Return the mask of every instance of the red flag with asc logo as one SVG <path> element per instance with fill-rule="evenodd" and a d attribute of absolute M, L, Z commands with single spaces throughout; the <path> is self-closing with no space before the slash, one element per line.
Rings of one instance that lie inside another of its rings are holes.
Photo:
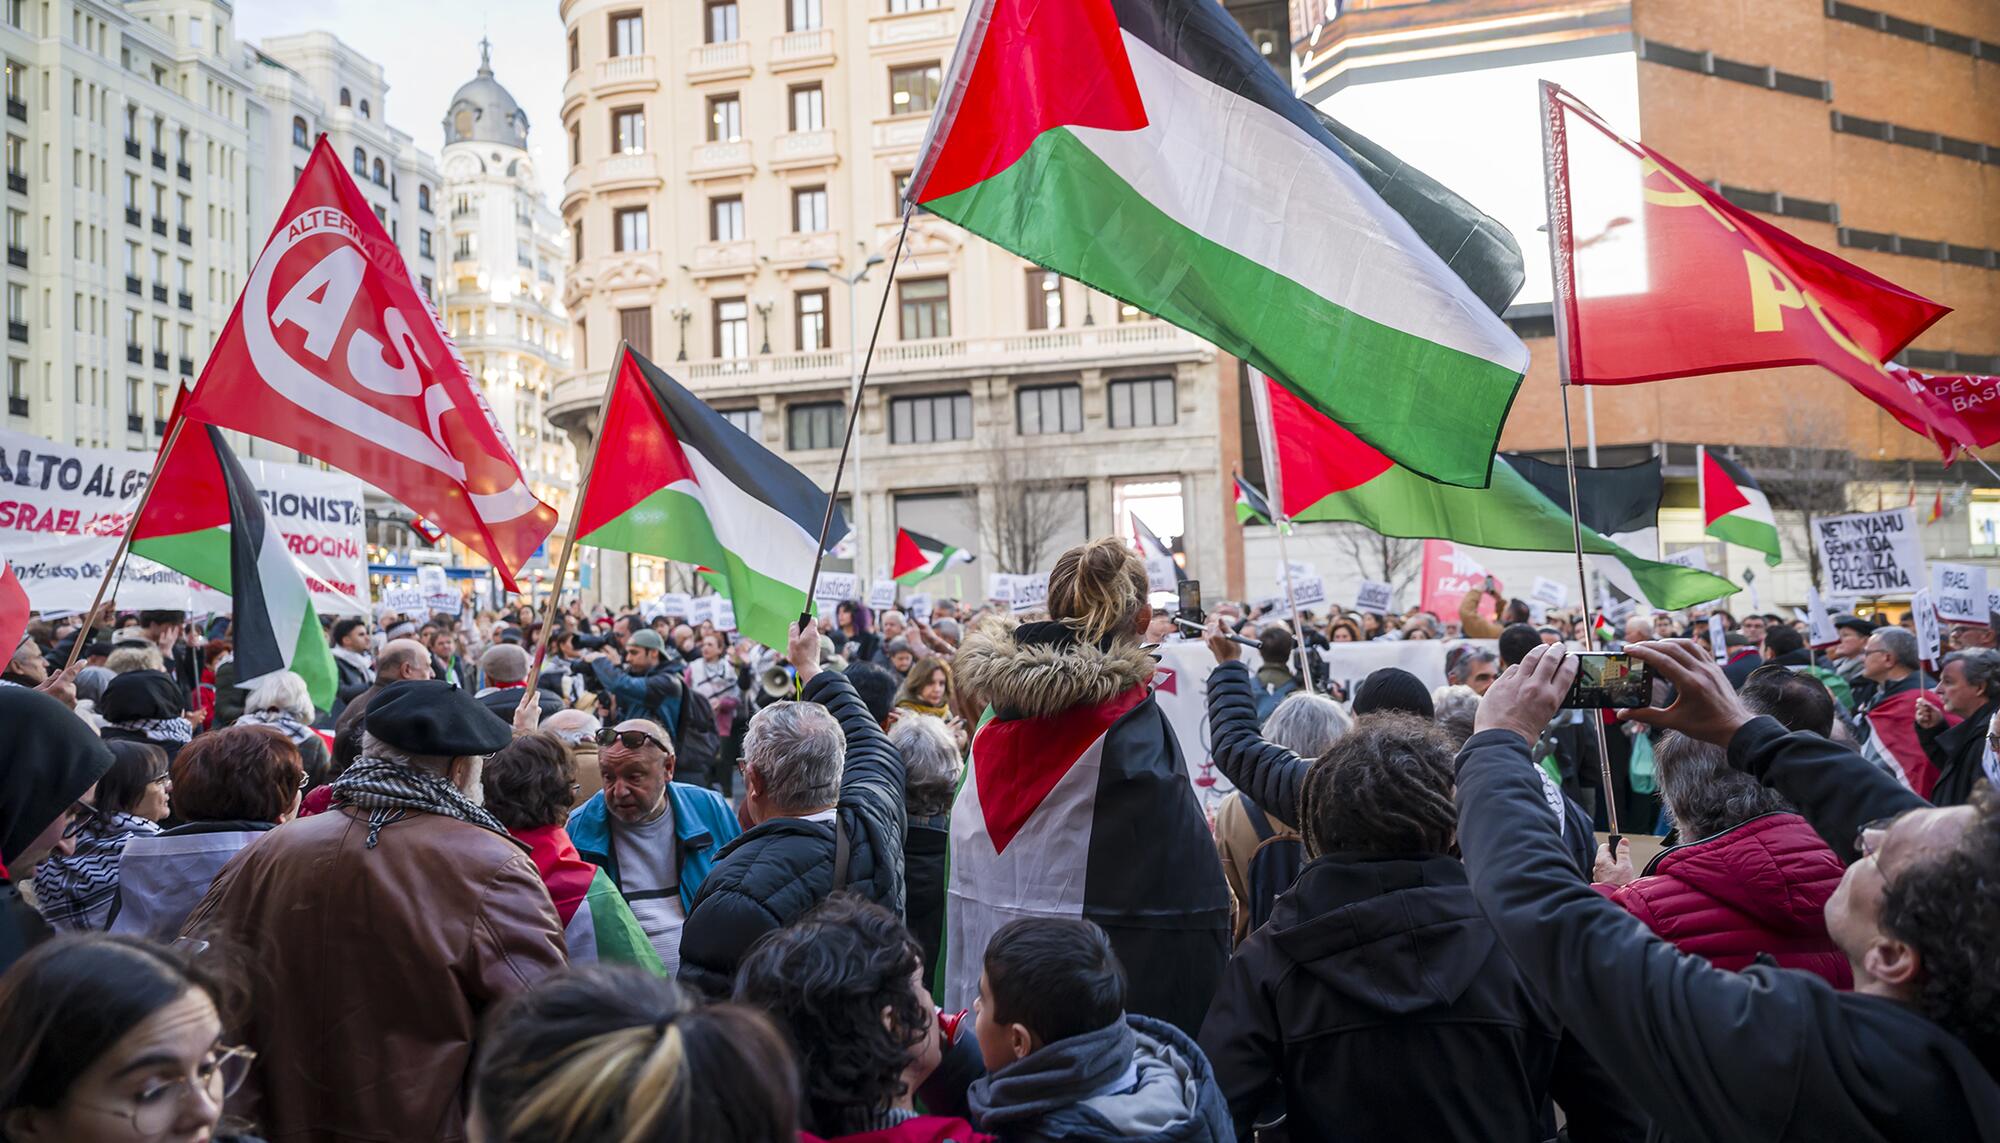
<path fill-rule="evenodd" d="M 553 528 L 557 513 L 532 494 L 502 430 L 427 300 L 410 280 L 403 258 L 322 136 L 263 251 L 187 405 L 187 417 L 273 441 L 326 461 L 387 492 L 493 563 L 509 591 L 519 591 L 513 576 Z"/>

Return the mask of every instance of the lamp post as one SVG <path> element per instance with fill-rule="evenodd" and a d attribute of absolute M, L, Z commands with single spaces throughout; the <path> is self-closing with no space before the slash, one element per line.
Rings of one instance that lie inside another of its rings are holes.
<path fill-rule="evenodd" d="M 857 288 L 873 267 L 886 261 L 880 254 L 870 254 L 858 271 L 850 276 L 837 273 L 823 261 L 809 262 L 805 268 L 822 272 L 847 286 L 848 304 L 850 375 L 849 391 L 855 401 L 861 401 L 861 395 L 856 388 L 860 376 L 861 352 L 858 342 L 857 307 Z M 866 531 L 864 527 L 867 504 L 863 490 L 862 447 L 865 437 L 864 426 L 857 411 L 855 437 L 851 453 L 854 473 L 853 489 L 854 511 L 853 531 L 857 582 L 866 584 L 868 551 L 863 542 Z"/>
<path fill-rule="evenodd" d="M 755 308 L 762 320 L 763 332 L 760 354 L 767 355 L 772 352 L 769 335 L 769 328 L 770 316 L 774 307 L 774 302 L 768 298 L 759 298 L 755 303 Z"/>
<path fill-rule="evenodd" d="M 692 315 L 691 309 L 684 304 L 676 304 L 669 309 L 669 316 L 679 324 L 679 349 L 676 360 L 683 362 L 688 360 L 686 348 L 686 330 Z"/>

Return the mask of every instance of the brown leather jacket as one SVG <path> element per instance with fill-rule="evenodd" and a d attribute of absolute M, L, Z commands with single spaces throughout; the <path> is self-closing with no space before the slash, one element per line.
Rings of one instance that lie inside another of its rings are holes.
<path fill-rule="evenodd" d="M 251 994 L 242 1036 L 259 1055 L 249 1080 L 229 1104 L 229 1112 L 258 1123 L 271 1143 L 433 1140 L 451 1143 L 466 1139 L 465 1097 L 478 1021 L 491 1005 L 565 967 L 564 931 L 537 870 L 520 842 L 453 818 L 419 813 L 382 827 L 375 849 L 366 849 L 367 817 L 340 808 L 273 829 L 229 861 L 186 925 L 186 934 L 225 940 L 245 953 Z"/>

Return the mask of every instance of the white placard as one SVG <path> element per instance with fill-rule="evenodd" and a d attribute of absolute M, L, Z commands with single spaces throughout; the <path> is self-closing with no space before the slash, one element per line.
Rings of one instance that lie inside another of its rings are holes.
<path fill-rule="evenodd" d="M 1048 573 L 1013 577 L 1011 598 L 1012 610 L 1017 614 L 1046 608 L 1048 591 Z"/>
<path fill-rule="evenodd" d="M 690 596 L 685 593 L 665 593 L 660 596 L 658 602 L 658 614 L 678 618 L 686 618 L 690 612 Z"/>
<path fill-rule="evenodd" d="M 1938 617 L 1928 588 L 1915 593 L 1912 602 L 1914 630 L 1919 646 L 1919 655 L 1925 662 L 1935 665 L 1941 660 L 1941 637 Z"/>
<path fill-rule="evenodd" d="M 1386 582 L 1362 580 L 1357 591 L 1355 610 L 1387 615 L 1392 608 L 1393 586 Z"/>
<path fill-rule="evenodd" d="M 1710 614 L 1707 620 L 1708 633 L 1712 651 L 1718 663 L 1727 662 L 1729 657 L 1724 624 L 1720 614 Z"/>
<path fill-rule="evenodd" d="M 1176 563 L 1168 556 L 1153 555 L 1145 558 L 1144 563 L 1147 571 L 1149 591 L 1162 592 L 1170 592 L 1176 589 L 1179 579 Z"/>
<path fill-rule="evenodd" d="M 877 612 L 894 608 L 899 585 L 894 579 L 875 579 L 871 585 L 867 601 L 870 608 Z"/>
<path fill-rule="evenodd" d="M 1290 561 L 1291 576 L 1295 580 L 1318 577 L 1317 567 L 1313 563 L 1302 561 Z M 1281 593 L 1286 579 L 1286 564 L 1281 562 L 1277 566 L 1274 577 Z"/>
<path fill-rule="evenodd" d="M 928 623 L 933 612 L 933 597 L 927 593 L 913 593 L 906 598 L 906 609 L 909 617 L 913 622 Z"/>
<path fill-rule="evenodd" d="M 426 595 L 444 593 L 447 589 L 447 577 L 444 567 L 425 563 L 417 568 L 417 584 Z"/>
<path fill-rule="evenodd" d="M 1665 556 L 1662 562 L 1704 571 L 1709 570 L 1705 552 L 1701 547 L 1693 547 L 1681 550 Z"/>
<path fill-rule="evenodd" d="M 1560 608 L 1565 605 L 1567 598 L 1567 587 L 1563 582 L 1539 576 L 1535 576 L 1533 588 L 1529 598 L 1548 608 Z"/>
<path fill-rule="evenodd" d="M 690 597 L 686 619 L 689 626 L 698 628 L 703 622 L 712 622 L 713 610 L 713 597 L 709 596 Z"/>
<path fill-rule="evenodd" d="M 713 624 L 719 630 L 733 633 L 737 629 L 732 600 L 717 595 L 713 600 Z"/>
<path fill-rule="evenodd" d="M 1836 598 L 1873 597 L 1910 594 L 1926 587 L 1922 550 L 1912 511 L 1906 507 L 1877 512 L 1810 518 L 1812 539 L 1828 584 L 1828 594 Z"/>
<path fill-rule="evenodd" d="M 1808 624 L 1808 641 L 1810 646 L 1816 648 L 1831 646 L 1838 643 L 1840 636 L 1816 588 L 1808 586 L 1806 590 L 1807 605 L 1805 618 Z"/>
<path fill-rule="evenodd" d="M 822 570 L 815 586 L 814 599 L 830 610 L 839 603 L 858 599 L 858 579 L 853 573 L 830 572 Z"/>
<path fill-rule="evenodd" d="M 1006 573 L 990 573 L 987 578 L 987 598 L 993 602 L 1010 603 L 1013 598 L 1013 586 L 1016 576 Z"/>
<path fill-rule="evenodd" d="M 1930 586 L 1939 617 L 1945 622 L 1987 624 L 1990 610 L 1987 569 L 1981 566 L 1939 562 L 1930 566 Z"/>
<path fill-rule="evenodd" d="M 404 582 L 395 586 L 385 586 L 380 593 L 380 601 L 383 607 L 408 615 L 413 615 L 427 609 L 427 597 L 422 588 Z"/>
<path fill-rule="evenodd" d="M 425 598 L 425 608 L 434 613 L 442 613 L 455 616 L 462 612 L 464 604 L 463 596 L 457 591 L 448 587 L 443 592 L 427 594 Z"/>

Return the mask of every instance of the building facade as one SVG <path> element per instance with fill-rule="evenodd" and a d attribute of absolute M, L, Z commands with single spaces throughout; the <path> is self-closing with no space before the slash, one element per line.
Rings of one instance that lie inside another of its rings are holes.
<path fill-rule="evenodd" d="M 577 478 L 572 441 L 546 417 L 553 387 L 569 369 L 569 327 L 560 294 L 567 254 L 567 231 L 542 194 L 527 146 L 529 122 L 515 100 L 494 77 L 484 42 L 477 75 L 455 93 L 443 119 L 443 192 L 439 205 L 447 220 L 435 238 L 424 242 L 443 262 L 444 320 L 468 367 L 512 441 L 534 494 L 557 508 L 566 528 L 568 500 Z"/>
<path fill-rule="evenodd" d="M 901 224 L 901 198 L 949 65 L 966 5 L 934 0 L 641 0 L 566 0 L 564 58 L 569 75 L 562 114 L 570 167 L 561 207 L 573 259 L 564 297 L 573 327 L 573 371 L 556 388 L 550 414 L 585 450 L 607 374 L 621 341 L 652 358 L 730 420 L 825 487 L 830 484 L 844 433 L 851 379 L 880 308 L 886 306 L 842 497 L 857 537 L 832 566 L 869 576 L 887 566 L 898 526 L 981 553 L 972 569 L 932 585 L 946 594 L 981 594 L 985 572 L 1046 570 L 1063 548 L 1090 535 L 1129 531 L 1129 510 L 1181 548 L 1190 574 L 1223 580 L 1227 567 L 1228 462 L 1238 435 L 1234 366 L 1193 336 L 1018 259 L 939 219 L 917 215 L 884 299 Z M 625 584 L 623 559 L 601 559 L 603 596 L 646 595 L 656 573 L 637 560 L 639 581 Z"/>

